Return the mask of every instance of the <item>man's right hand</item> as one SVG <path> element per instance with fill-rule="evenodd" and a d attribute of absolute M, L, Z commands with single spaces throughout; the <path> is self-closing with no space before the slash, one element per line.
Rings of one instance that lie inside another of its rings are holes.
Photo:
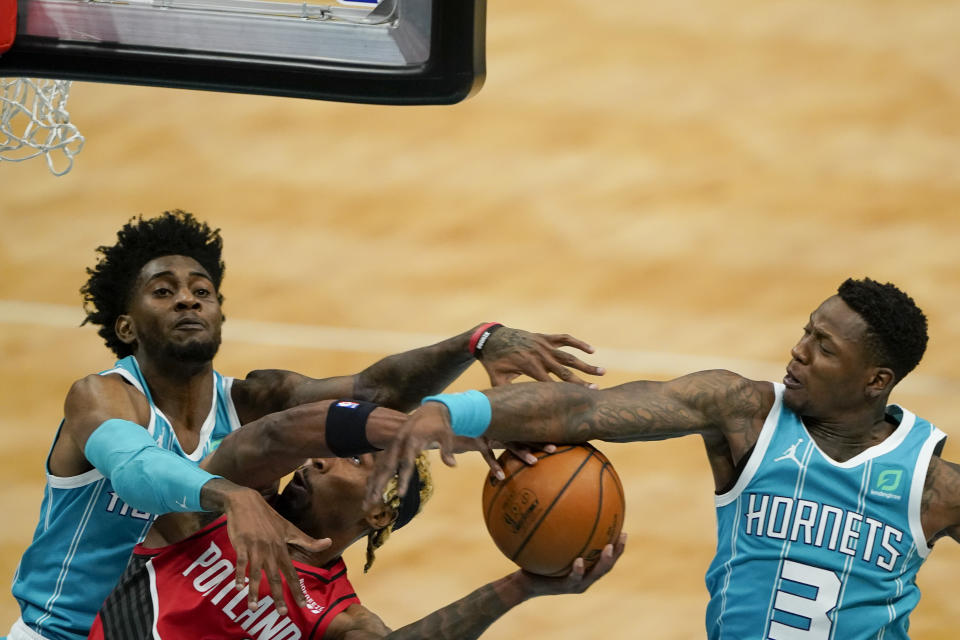
<path fill-rule="evenodd" d="M 411 475 L 415 469 L 415 459 L 424 449 L 439 448 L 441 458 L 446 465 L 452 467 L 456 465 L 454 454 L 456 441 L 456 437 L 451 428 L 448 409 L 444 404 L 437 402 L 427 402 L 407 418 L 388 447 L 378 454 L 373 472 L 368 480 L 366 506 L 380 504 L 383 489 L 395 474 L 399 476 L 398 490 L 402 496 L 408 485 Z"/>
<path fill-rule="evenodd" d="M 627 533 L 621 533 L 615 544 L 609 544 L 605 546 L 598 561 L 589 571 L 585 571 L 584 558 L 577 558 L 574 562 L 570 573 L 561 577 L 546 577 L 524 571 L 520 571 L 515 574 L 523 585 L 530 597 L 564 594 L 583 593 L 595 582 L 611 570 L 624 551 L 627 537 Z"/>
<path fill-rule="evenodd" d="M 221 511 L 226 514 L 228 534 L 237 556 L 236 569 L 237 588 L 242 588 L 249 577 L 248 608 L 254 610 L 259 600 L 260 581 L 264 572 L 270 585 L 270 590 L 280 615 L 287 614 L 281 576 L 285 577 L 291 593 L 300 607 L 306 604 L 289 552 L 287 545 L 292 544 L 312 552 L 318 552 L 330 547 L 331 539 L 314 539 L 286 520 L 270 507 L 259 492 L 235 484 L 222 478 L 215 478 L 204 485 L 201 491 L 201 504 L 205 509 Z"/>

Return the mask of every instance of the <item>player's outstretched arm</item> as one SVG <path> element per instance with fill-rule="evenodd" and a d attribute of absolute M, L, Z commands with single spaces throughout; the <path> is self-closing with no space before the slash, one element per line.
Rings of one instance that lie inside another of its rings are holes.
<path fill-rule="evenodd" d="M 960 543 L 960 465 L 944 460 L 938 456 L 933 456 L 930 460 L 921 503 L 921 521 L 927 541 L 931 543 L 942 537 L 950 537 Z"/>
<path fill-rule="evenodd" d="M 573 370 L 593 375 L 603 375 L 603 369 L 588 364 L 560 348 L 573 347 L 591 354 L 592 349 L 589 345 L 566 334 L 551 335 L 534 333 L 508 327 L 500 327 L 486 337 L 482 349 L 478 351 L 475 338 L 485 325 L 480 326 L 435 344 L 386 357 L 356 375 L 322 379 L 315 379 L 288 371 L 270 370 L 251 372 L 245 380 L 234 383 L 234 397 L 242 421 L 247 422 L 266 414 L 309 402 L 339 398 L 364 400 L 401 411 L 409 411 L 415 408 L 423 397 L 442 391 L 478 358 L 486 369 L 494 386 L 505 383 L 522 374 L 537 380 L 552 380 L 551 376 L 577 384 L 588 385 Z"/>
<path fill-rule="evenodd" d="M 276 480 L 297 469 L 307 458 L 330 457 L 348 457 L 386 448 L 406 419 L 407 414 L 363 402 L 326 400 L 297 406 L 265 416 L 247 424 L 227 436 L 216 450 L 203 461 L 202 465 L 207 471 L 247 487 L 263 490 L 272 486 Z"/>
<path fill-rule="evenodd" d="M 603 375 L 603 369 L 587 364 L 560 348 L 570 346 L 592 354 L 593 347 L 569 335 L 545 335 L 499 325 L 491 326 L 487 323 L 436 344 L 385 358 L 357 375 L 355 389 L 359 397 L 402 411 L 409 411 L 415 408 L 423 397 L 440 392 L 464 372 L 475 358 L 481 360 L 494 386 L 506 383 L 522 374 L 537 380 L 551 380 L 551 374 L 562 380 L 585 385 L 589 384 L 573 373 L 574 369 L 593 375 Z"/>
<path fill-rule="evenodd" d="M 426 398 L 423 407 L 411 415 L 385 453 L 380 456 L 367 495 L 375 496 L 383 484 L 399 469 L 401 486 L 412 471 L 412 462 L 420 450 L 437 446 L 446 464 L 452 464 L 453 435 L 483 436 L 502 442 L 516 441 L 558 443 L 578 443 L 596 439 L 619 442 L 666 439 L 690 434 L 723 434 L 737 457 L 752 446 L 763 420 L 773 402 L 773 387 L 768 383 L 759 383 L 730 372 L 717 370 L 694 373 L 667 382 L 637 381 L 602 390 L 567 384 L 532 383 L 502 386 L 482 392 L 472 391 Z"/>
<path fill-rule="evenodd" d="M 612 568 L 624 551 L 627 535 L 622 533 L 617 543 L 605 547 L 597 564 L 586 573 L 582 557 L 576 560 L 571 573 L 564 577 L 550 578 L 519 571 L 486 585 L 419 620 L 394 631 L 390 631 L 378 617 L 359 605 L 355 605 L 333 620 L 323 640 L 363 640 L 382 637 L 388 640 L 421 640 L 425 638 L 440 640 L 472 640 L 480 637 L 490 625 L 514 607 L 533 597 L 552 595 L 582 593 Z"/>

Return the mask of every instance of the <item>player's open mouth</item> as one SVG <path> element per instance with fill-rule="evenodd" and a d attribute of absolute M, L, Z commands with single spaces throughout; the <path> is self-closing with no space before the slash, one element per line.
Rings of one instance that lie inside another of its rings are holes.
<path fill-rule="evenodd" d="M 306 493 L 309 492 L 309 484 L 306 477 L 305 468 L 301 466 L 293 475 L 289 484 L 293 486 L 295 490 Z"/>

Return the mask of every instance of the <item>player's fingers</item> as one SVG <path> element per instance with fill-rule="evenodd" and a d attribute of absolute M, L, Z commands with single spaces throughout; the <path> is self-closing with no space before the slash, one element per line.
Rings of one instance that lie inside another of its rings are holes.
<path fill-rule="evenodd" d="M 238 589 L 242 589 L 246 581 L 246 574 L 248 562 L 248 555 L 246 549 L 242 546 L 234 544 L 237 555 L 235 578 L 236 585 Z"/>
<path fill-rule="evenodd" d="M 549 371 L 562 381 L 585 386 L 592 384 L 585 381 L 574 373 L 571 369 L 554 362 L 550 362 L 547 367 Z"/>
<path fill-rule="evenodd" d="M 290 545 L 294 545 L 306 551 L 313 552 L 323 551 L 331 546 L 332 542 L 331 538 L 314 538 L 306 534 L 294 525 L 288 524 L 285 542 Z"/>
<path fill-rule="evenodd" d="M 614 551 L 615 559 L 618 559 L 623 553 L 625 549 L 626 542 L 628 537 L 626 532 L 621 532 L 614 546 Z"/>
<path fill-rule="evenodd" d="M 554 358 L 561 364 L 571 367 L 592 375 L 605 375 L 605 368 L 589 364 L 574 355 L 558 349 L 553 352 Z"/>
<path fill-rule="evenodd" d="M 539 361 L 526 360 L 520 368 L 525 375 L 535 380 L 542 381 L 552 381 L 549 370 Z"/>
<path fill-rule="evenodd" d="M 410 479 L 415 468 L 415 460 L 421 449 L 412 446 L 408 442 L 399 458 L 396 468 L 398 480 L 398 494 L 401 498 L 405 496 Z"/>
<path fill-rule="evenodd" d="M 260 583 L 263 572 L 261 566 L 256 562 L 251 563 L 248 586 L 247 601 L 248 609 L 255 609 L 258 600 Z"/>
<path fill-rule="evenodd" d="M 454 467 L 457 465 L 455 456 L 453 452 L 453 441 L 449 434 L 443 436 L 439 443 L 440 447 L 440 453 L 442 461 L 449 467 Z"/>
<path fill-rule="evenodd" d="M 571 572 L 568 577 L 576 582 L 582 581 L 585 571 L 585 565 L 583 557 L 578 557 L 573 563 Z"/>
<path fill-rule="evenodd" d="M 397 472 L 399 452 L 402 443 L 395 443 L 381 453 L 375 464 L 375 467 L 368 480 L 366 497 L 364 503 L 364 509 L 381 504 L 383 490 L 389 480 Z"/>
<path fill-rule="evenodd" d="M 555 346 L 568 346 L 576 348 L 587 353 L 593 353 L 594 349 L 591 345 L 583 341 L 568 334 L 550 334 L 545 336 L 548 341 Z"/>
<path fill-rule="evenodd" d="M 305 607 L 306 601 L 303 592 L 300 588 L 299 578 L 288 553 L 285 548 L 280 560 L 280 567 L 290 591 L 296 603 L 300 607 Z M 270 582 L 271 588 L 271 592 L 274 597 L 275 602 L 280 603 L 284 602 L 283 586 L 279 576 L 272 576 Z M 285 611 L 280 614 L 285 616 Z"/>
<path fill-rule="evenodd" d="M 589 574 L 591 581 L 597 580 L 608 572 L 612 568 L 619 556 L 616 552 L 614 544 L 607 544 L 604 548 L 598 561 L 590 571 Z M 623 549 L 618 540 L 617 546 L 619 544 L 621 554 Z"/>
<path fill-rule="evenodd" d="M 505 474 L 492 449 L 488 446 L 482 446 L 479 450 L 484 459 L 487 463 L 490 470 L 490 475 L 502 481 L 505 477 Z"/>
<path fill-rule="evenodd" d="M 538 459 L 532 452 L 529 446 L 517 443 L 505 443 L 505 448 L 512 454 L 519 459 L 529 465 L 535 465 Z"/>

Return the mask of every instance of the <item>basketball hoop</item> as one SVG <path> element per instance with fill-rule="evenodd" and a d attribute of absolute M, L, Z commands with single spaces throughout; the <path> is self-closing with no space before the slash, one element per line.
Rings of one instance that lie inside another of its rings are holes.
<path fill-rule="evenodd" d="M 66 104 L 71 82 L 62 80 L 44 80 L 19 77 L 15 78 L 0 78 L 0 160 L 21 161 L 44 155 L 51 173 L 58 176 L 66 174 L 72 168 L 73 158 L 82 148 L 84 139 L 69 119 Z M 17 25 L 17 0 L 0 0 L 0 56 L 12 47 L 16 37 Z M 62 155 L 66 160 L 66 168 L 56 169 L 54 154 Z"/>
<path fill-rule="evenodd" d="M 56 176 L 64 175 L 72 169 L 74 156 L 82 150 L 84 139 L 75 125 L 71 123 L 66 108 L 71 82 L 62 80 L 22 78 L 0 78 L 0 160 L 19 162 L 44 155 L 50 170 Z M 67 164 L 62 167 L 63 159 Z"/>

